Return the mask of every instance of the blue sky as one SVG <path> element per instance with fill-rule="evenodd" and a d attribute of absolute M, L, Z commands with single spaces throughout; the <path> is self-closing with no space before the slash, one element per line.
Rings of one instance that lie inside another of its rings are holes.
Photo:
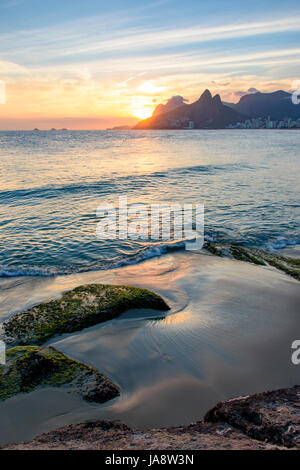
<path fill-rule="evenodd" d="M 165 100 L 173 94 L 181 94 L 193 101 L 207 86 L 226 100 L 235 100 L 250 88 L 271 91 L 281 88 L 291 90 L 293 81 L 300 79 L 300 1 L 252 1 L 247 3 L 239 1 L 192 1 L 162 0 L 143 2 L 138 1 L 56 0 L 0 0 L 0 79 L 7 83 L 7 104 L 0 107 L 0 128 L 8 122 L 10 126 L 20 126 L 25 117 L 29 123 L 68 119 L 80 126 L 83 118 L 96 126 L 117 121 L 123 123 L 132 122 L 139 115 L 150 113 L 156 102 Z"/>

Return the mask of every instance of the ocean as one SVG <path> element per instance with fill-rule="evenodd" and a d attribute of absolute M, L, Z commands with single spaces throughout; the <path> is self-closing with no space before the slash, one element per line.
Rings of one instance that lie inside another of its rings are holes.
<path fill-rule="evenodd" d="M 128 203 L 180 203 L 204 204 L 205 210 L 205 235 L 208 240 L 258 247 L 272 251 L 300 243 L 299 170 L 300 132 L 286 130 L 201 130 L 197 131 L 68 131 L 0 132 L 0 220 L 1 234 L 0 257 L 0 276 L 45 276 L 111 268 L 134 263 L 165 253 L 169 247 L 183 249 L 182 240 L 131 240 L 99 240 L 96 236 L 96 227 L 99 220 L 96 213 L 99 204 L 116 204 L 118 196 L 128 196 Z"/>

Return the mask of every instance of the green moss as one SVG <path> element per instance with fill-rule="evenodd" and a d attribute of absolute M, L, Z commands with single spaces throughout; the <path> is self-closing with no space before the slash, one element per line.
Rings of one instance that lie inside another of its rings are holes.
<path fill-rule="evenodd" d="M 259 265 L 270 265 L 282 271 L 300 281 L 300 260 L 271 253 L 247 247 L 242 247 L 232 244 L 218 244 L 210 242 L 206 242 L 204 248 L 213 254 L 219 256 L 223 256 L 232 257 L 238 260 L 248 262 Z"/>
<path fill-rule="evenodd" d="M 238 260 L 250 262 L 254 264 L 260 265 L 264 265 L 266 264 L 262 259 L 261 257 L 255 256 L 255 254 L 251 252 L 251 251 L 244 248 L 232 245 L 230 247 L 233 257 Z"/>
<path fill-rule="evenodd" d="M 3 326 L 7 341 L 15 341 L 22 345 L 31 344 L 41 344 L 56 335 L 78 331 L 84 328 L 113 318 L 125 311 L 131 308 L 151 308 L 164 311 L 170 309 L 161 297 L 154 293 L 145 289 L 125 286 L 117 286 L 97 284 L 91 284 L 84 286 L 80 286 L 64 294 L 60 299 L 45 303 L 35 306 L 23 313 L 18 314 L 6 321 Z"/>
<path fill-rule="evenodd" d="M 7 361 L 5 365 L 0 365 L 0 400 L 2 401 L 20 393 L 27 393 L 32 391 L 37 387 L 44 387 L 48 386 L 57 387 L 66 386 L 83 396 L 86 400 L 93 401 L 89 398 L 98 397 L 95 401 L 102 402 L 119 395 L 118 389 L 102 375 L 94 369 L 84 364 L 70 359 L 52 347 L 47 347 L 41 348 L 34 346 L 18 346 L 7 351 L 6 356 Z"/>
<path fill-rule="evenodd" d="M 212 242 L 206 242 L 204 246 L 205 250 L 206 249 L 213 254 L 217 256 L 221 256 L 222 255 L 222 251 L 221 250 L 218 246 L 218 245 Z"/>
<path fill-rule="evenodd" d="M 280 270 L 284 271 L 284 272 L 297 280 L 300 280 L 300 267 L 297 268 L 297 263 L 296 263 L 298 260 L 282 257 L 283 256 L 270 255 L 266 254 L 265 258 L 268 264 Z"/>

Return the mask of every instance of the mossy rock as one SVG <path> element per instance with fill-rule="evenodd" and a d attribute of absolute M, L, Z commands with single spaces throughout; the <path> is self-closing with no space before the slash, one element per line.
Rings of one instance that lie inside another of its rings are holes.
<path fill-rule="evenodd" d="M 38 387 L 65 387 L 90 402 L 103 403 L 120 395 L 118 388 L 105 377 L 96 370 L 84 364 L 70 359 L 52 347 L 46 347 L 40 348 L 36 346 L 20 346 L 9 349 L 6 354 L 6 365 L 0 365 L 0 402 L 21 393 L 28 393 L 34 390 Z"/>
<path fill-rule="evenodd" d="M 252 248 L 242 247 L 232 244 L 219 244 L 211 242 L 205 242 L 204 248 L 214 255 L 233 258 L 242 261 L 249 262 L 253 264 L 265 266 L 268 265 L 272 266 L 284 272 L 297 280 L 300 280 L 300 260 L 275 254 Z"/>
<path fill-rule="evenodd" d="M 134 287 L 96 284 L 92 284 L 78 287 L 65 293 L 60 299 L 40 304 L 31 308 L 24 313 L 20 313 L 7 320 L 3 325 L 6 342 L 15 342 L 22 345 L 33 344 L 40 345 L 56 335 L 78 331 L 90 326 L 112 319 L 128 309 L 135 308 L 150 308 L 162 311 L 170 310 L 168 306 L 160 296 L 148 290 Z"/>

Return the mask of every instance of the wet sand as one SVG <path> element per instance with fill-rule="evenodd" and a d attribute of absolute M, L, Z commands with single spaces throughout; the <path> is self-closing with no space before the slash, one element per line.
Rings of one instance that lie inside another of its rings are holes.
<path fill-rule="evenodd" d="M 0 444 L 32 439 L 36 434 L 88 419 L 118 419 L 135 428 L 144 429 L 155 427 L 182 425 L 201 419 L 206 411 L 221 400 L 299 384 L 299 368 L 291 363 L 291 343 L 299 337 L 300 318 L 299 307 L 300 295 L 299 282 L 274 269 L 216 257 L 202 253 L 182 252 L 167 255 L 124 268 L 51 278 L 26 278 L 2 280 L 0 284 L 1 320 L 38 302 L 48 300 L 77 285 L 95 282 L 132 285 L 151 289 L 164 297 L 172 309 L 167 314 L 146 310 L 129 311 L 112 321 L 86 329 L 77 333 L 56 338 L 48 343 L 75 359 L 94 366 L 121 388 L 121 397 L 102 405 L 87 404 L 61 390 L 44 389 L 10 399 L 0 405 Z"/>

